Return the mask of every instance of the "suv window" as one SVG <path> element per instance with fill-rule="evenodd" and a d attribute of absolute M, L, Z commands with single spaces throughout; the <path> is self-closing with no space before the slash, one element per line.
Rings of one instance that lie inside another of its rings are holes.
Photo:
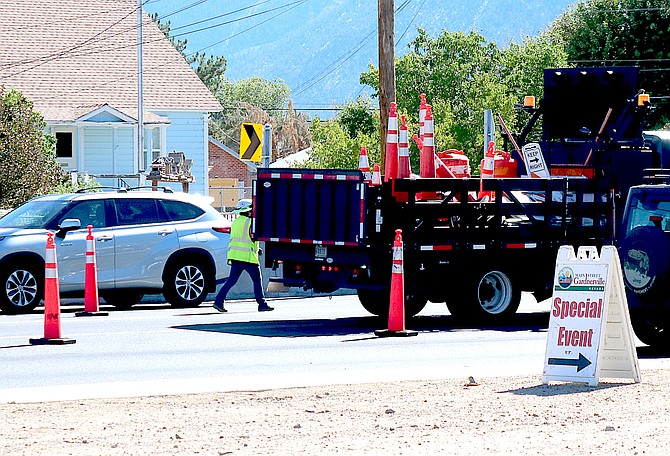
<path fill-rule="evenodd" d="M 158 209 L 155 200 L 147 199 L 116 199 L 115 203 L 118 221 L 118 225 L 132 225 L 158 223 L 167 220 L 162 220 L 158 213 Z"/>
<path fill-rule="evenodd" d="M 83 201 L 75 204 L 67 211 L 63 215 L 58 222 L 59 223 L 68 218 L 75 218 L 81 220 L 81 226 L 84 227 L 91 225 L 95 228 L 101 228 L 107 226 L 105 215 L 105 202 L 102 200 L 92 200 L 90 201 Z"/>
<path fill-rule="evenodd" d="M 204 210 L 186 202 L 165 200 L 162 203 L 171 220 L 176 221 L 192 220 L 198 217 L 204 213 Z"/>
<path fill-rule="evenodd" d="M 670 231 L 670 203 L 667 202 L 667 194 L 662 194 L 637 194 L 631 195 L 629 207 L 627 233 L 639 226 L 657 226 L 666 231 Z"/>

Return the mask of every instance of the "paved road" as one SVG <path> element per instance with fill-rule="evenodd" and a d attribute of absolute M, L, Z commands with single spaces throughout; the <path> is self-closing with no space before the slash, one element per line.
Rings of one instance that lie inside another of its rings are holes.
<path fill-rule="evenodd" d="M 383 329 L 385 324 L 363 311 L 355 296 L 279 299 L 273 301 L 275 312 L 257 313 L 252 299 L 228 302 L 229 313 L 221 314 L 206 305 L 193 309 L 173 309 L 163 304 L 145 304 L 126 312 L 111 311 L 108 317 L 75 317 L 73 308 L 63 306 L 62 336 L 76 339 L 76 344 L 60 346 L 31 346 L 28 339 L 43 336 L 43 316 L 38 313 L 16 316 L 0 315 L 0 402 L 127 396 L 237 390 L 253 390 L 289 386 L 403 380 L 542 374 L 546 341 L 547 307 L 527 299 L 515 325 L 489 328 L 456 328 L 444 305 L 431 304 L 415 319 L 408 321 L 407 326 L 420 332 L 416 338 L 377 338 L 374 329 Z M 642 368 L 665 366 L 666 358 L 642 360 Z"/>

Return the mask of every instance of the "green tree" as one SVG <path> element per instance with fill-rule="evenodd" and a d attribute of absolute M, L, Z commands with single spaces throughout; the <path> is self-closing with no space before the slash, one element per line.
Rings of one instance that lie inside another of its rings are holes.
<path fill-rule="evenodd" d="M 41 115 L 32 110 L 32 103 L 19 92 L 12 90 L 5 92 L 4 86 L 0 85 L 0 208 L 10 208 L 19 205 L 33 197 L 50 192 L 62 182 L 63 174 L 55 155 L 55 137 L 44 133 L 45 123 Z"/>
<path fill-rule="evenodd" d="M 290 91 L 289 87 L 281 80 L 270 81 L 259 77 L 251 77 L 234 82 L 227 79 L 223 80 L 218 91 L 214 94 L 224 107 L 224 111 L 213 115 L 210 127 L 214 136 L 234 150 L 239 142 L 240 127 L 243 122 L 270 124 L 273 128 L 273 159 L 301 150 L 309 146 L 309 132 L 307 119 L 293 110 L 289 99 Z"/>
<path fill-rule="evenodd" d="M 295 111 L 290 102 L 290 88 L 281 80 L 270 81 L 259 77 L 255 77 L 232 81 L 225 76 L 228 61 L 222 56 L 215 56 L 197 52 L 191 55 L 186 54 L 188 40 L 176 40 L 171 35 L 170 21 L 161 24 L 156 13 L 151 18 L 181 54 L 203 82 L 220 102 L 224 109 L 222 112 L 213 114 L 210 118 L 209 129 L 212 136 L 234 150 L 238 148 L 241 124 L 246 122 L 268 124 L 273 126 L 272 142 L 273 160 L 309 147 L 310 139 L 308 120 L 305 116 Z"/>
<path fill-rule="evenodd" d="M 317 117 L 313 121 L 310 129 L 312 137 L 312 147 L 309 161 L 304 165 L 308 167 L 323 168 L 357 169 L 361 146 L 366 146 L 371 169 L 374 162 L 380 163 L 379 140 L 379 120 L 378 111 L 372 109 L 370 98 L 359 98 L 356 101 L 349 103 L 332 119 L 324 121 Z"/>
<path fill-rule="evenodd" d="M 411 135 L 418 132 L 418 111 L 421 93 L 425 93 L 429 104 L 433 105 L 433 116 L 435 120 L 435 140 L 437 150 L 452 149 L 462 150 L 470 157 L 473 168 L 477 167 L 483 153 L 483 113 L 486 108 L 501 114 L 512 131 L 518 128 L 524 120 L 513 111 L 513 105 L 521 101 L 523 95 L 542 94 L 542 68 L 566 65 L 561 46 L 551 42 L 547 35 L 527 39 L 522 45 L 514 45 L 501 49 L 494 43 L 486 40 L 481 34 L 443 31 L 439 36 L 435 37 L 420 29 L 417 36 L 409 45 L 410 51 L 396 59 L 396 96 L 399 112 L 407 115 Z M 360 82 L 378 90 L 378 70 L 370 65 L 369 70 L 361 75 Z M 412 145 L 412 163 L 415 170 L 418 166 L 417 149 Z"/>
<path fill-rule="evenodd" d="M 564 44 L 569 61 L 581 66 L 640 66 L 640 86 L 658 100 L 651 99 L 658 108 L 651 120 L 657 128 L 670 122 L 670 72 L 667 67 L 670 60 L 670 6 L 667 0 L 590 0 L 574 4 L 550 26 L 549 31 L 555 42 Z"/>

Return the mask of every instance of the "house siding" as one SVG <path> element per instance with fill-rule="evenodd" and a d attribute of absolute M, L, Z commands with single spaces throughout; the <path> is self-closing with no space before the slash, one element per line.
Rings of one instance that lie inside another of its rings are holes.
<path fill-rule="evenodd" d="M 130 127 L 113 128 L 102 126 L 86 126 L 83 133 L 84 143 L 83 170 L 92 175 L 108 174 L 133 174 L 133 153 L 134 143 L 133 135 L 134 129 Z M 96 180 L 102 185 L 119 185 L 116 179 L 100 179 Z"/>
<path fill-rule="evenodd" d="M 195 178 L 195 182 L 190 184 L 189 193 L 196 193 L 204 195 L 208 195 L 208 183 L 206 154 L 207 146 L 204 141 L 207 136 L 207 126 L 205 113 L 201 112 L 170 112 L 164 111 L 158 112 L 154 111 L 155 114 L 169 118 L 171 123 L 166 130 L 166 143 L 165 152 L 168 154 L 175 151 L 180 152 L 184 152 L 186 158 L 193 160 L 191 172 Z"/>

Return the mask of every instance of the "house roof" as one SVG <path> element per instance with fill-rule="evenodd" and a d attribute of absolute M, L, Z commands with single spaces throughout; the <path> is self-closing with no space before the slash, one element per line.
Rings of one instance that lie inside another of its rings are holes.
<path fill-rule="evenodd" d="M 137 0 L 42 0 L 38 1 L 18 0 L 0 0 L 0 84 L 20 91 L 34 102 L 34 109 L 41 112 L 47 121 L 73 121 L 105 104 L 136 119 L 138 102 L 137 78 Z M 194 111 L 215 112 L 223 108 L 147 14 L 143 14 L 143 103 L 145 111 Z M 147 112 L 144 117 L 154 118 Z"/>

